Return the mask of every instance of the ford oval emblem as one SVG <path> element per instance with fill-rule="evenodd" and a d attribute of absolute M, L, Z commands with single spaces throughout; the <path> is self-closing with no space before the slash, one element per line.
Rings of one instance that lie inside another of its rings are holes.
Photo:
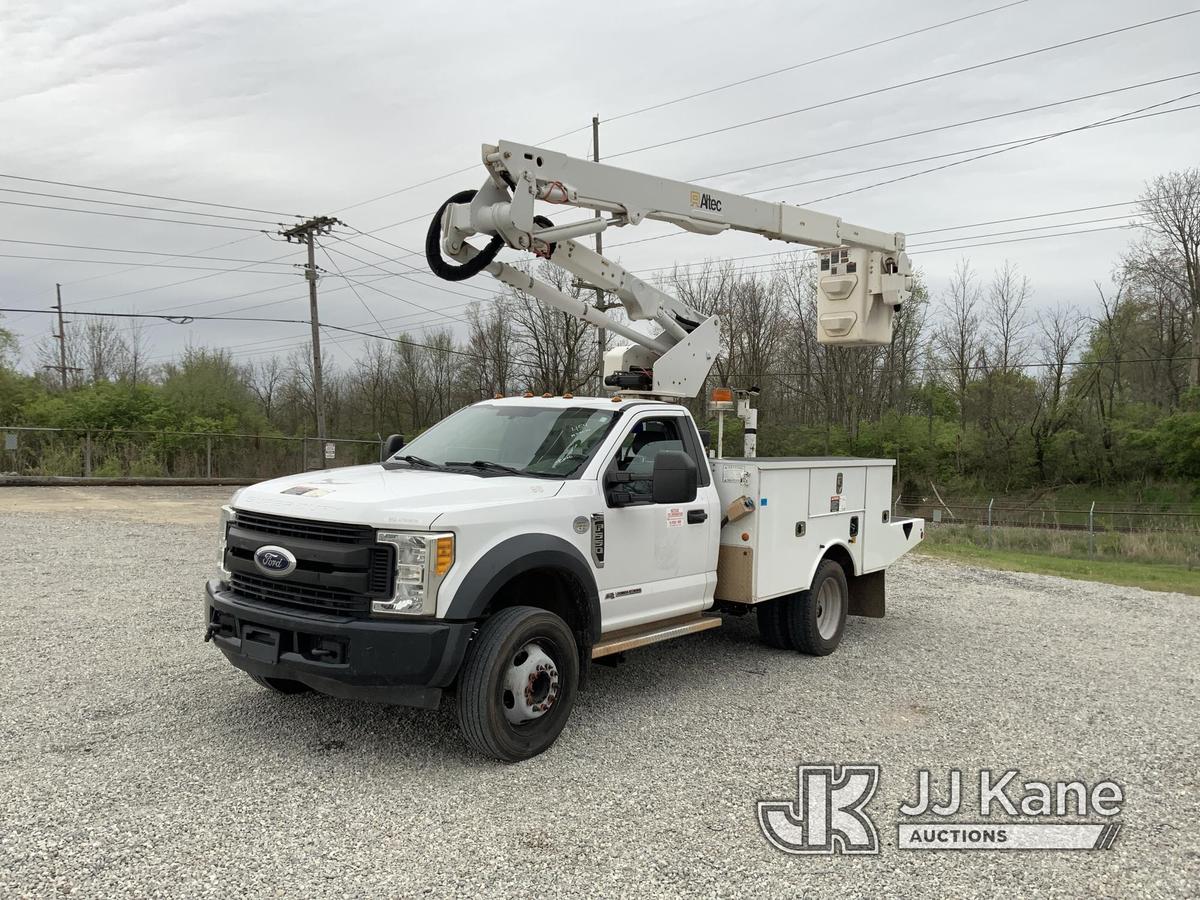
<path fill-rule="evenodd" d="M 253 557 L 256 567 L 266 575 L 277 577 L 288 575 L 295 570 L 297 563 L 295 555 L 285 548 L 271 545 L 261 547 L 256 550 Z"/>

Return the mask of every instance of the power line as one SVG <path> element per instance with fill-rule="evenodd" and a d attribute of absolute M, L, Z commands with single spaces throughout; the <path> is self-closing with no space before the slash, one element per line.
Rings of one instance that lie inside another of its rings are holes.
<path fill-rule="evenodd" d="M 436 278 L 432 272 L 418 270 L 399 260 L 388 257 L 348 240 L 341 241 L 347 246 L 379 256 L 385 261 L 407 266 L 407 272 L 394 272 L 384 268 L 379 264 L 363 260 L 348 253 L 341 249 L 334 249 L 333 252 L 359 263 L 362 268 L 372 268 L 392 276 L 406 279 L 422 286 L 453 295 L 468 297 L 473 295 L 449 288 L 435 282 L 429 283 L 419 281 L 413 276 L 422 275 L 432 278 Z M 474 290 L 486 290 L 470 285 L 461 285 Z"/>
<path fill-rule="evenodd" d="M 249 274 L 270 274 L 274 275 L 291 274 L 285 271 L 262 270 L 243 267 L 235 269 L 182 265 L 176 265 L 161 263 L 142 263 L 143 267 L 191 270 L 221 273 L 242 272 Z M 15 254 L 0 254 L 0 258 L 62 262 L 71 263 L 84 263 L 98 265 L 126 265 L 128 261 L 118 260 L 101 260 Z"/>
<path fill-rule="evenodd" d="M 262 224 L 278 224 L 269 221 L 219 213 L 198 211 L 149 205 L 125 203 L 116 201 L 90 198 L 59 194 L 21 190 L 0 187 L 0 192 L 45 198 L 64 200 L 114 206 L 125 208 L 199 216 Z"/>
<path fill-rule="evenodd" d="M 1198 75 L 1200 71 L 1192 71 L 1186 73 L 1142 82 L 1055 101 L 913 131 L 773 161 L 697 177 L 691 181 L 703 181 L 787 164 L 855 150 L 904 139 L 922 136 L 956 128 L 968 126 L 1099 98 L 1114 94 L 1165 83 Z"/>
<path fill-rule="evenodd" d="M 115 272 L 104 272 L 67 282 L 63 282 L 64 285 L 74 285 L 135 271 L 139 269 L 140 265 L 133 265 L 128 268 Z M 252 239 L 252 237 L 243 237 L 207 247 L 198 249 L 195 253 L 203 253 L 245 242 Z M 185 253 L 170 254 L 176 258 L 185 257 L 189 255 Z"/>
<path fill-rule="evenodd" d="M 263 230 L 234 225 L 196 221 L 170 219 L 96 210 L 89 210 L 4 200 L 0 200 L 0 204 L 29 208 L 97 215 L 164 223 L 187 225 L 250 232 L 262 232 Z"/>
<path fill-rule="evenodd" d="M 974 119 L 949 124 L 874 140 L 853 145 L 807 154 L 803 156 L 745 168 L 703 177 L 697 181 L 745 171 L 749 171 L 795 161 L 833 154 L 859 148 L 982 122 L 995 119 L 1072 103 L 1168 82 L 1200 74 L 1200 70 L 1197 71 L 1139 83 L 1053 102 Z M 844 177 L 941 158 L 997 147 L 1007 147 L 1024 142 L 1064 134 L 1060 131 L 1039 135 L 973 148 L 968 148 L 950 153 L 878 167 L 874 167 L 842 173 L 828 178 Z M 1200 103 L 1175 109 L 1139 114 L 1128 113 L 1114 121 L 1104 121 L 1080 128 L 1097 128 L 1128 123 L 1142 119 L 1171 114 L 1200 108 Z M 612 248 L 682 236 L 688 232 L 674 230 L 665 234 L 613 243 Z M 369 232 L 354 229 L 357 233 L 402 250 L 410 257 L 419 253 Z M 823 179 L 745 192 L 751 195 L 829 179 Z M 377 230 L 383 230 L 413 221 L 424 216 L 416 216 Z M 404 257 L 392 258 L 376 254 L 392 262 L 400 262 Z M 368 252 L 375 252 L 348 241 L 349 245 Z M 670 265 L 657 268 L 671 268 Z"/>
<path fill-rule="evenodd" d="M 476 295 L 433 284 L 418 282 L 410 274 L 394 272 L 374 263 L 362 259 L 337 248 L 330 248 L 334 253 L 359 263 L 364 268 L 371 268 L 393 277 L 403 278 L 427 288 L 438 289 L 445 293 L 473 299 L 485 299 Z M 349 245 L 361 250 L 365 249 L 353 244 Z M 482 288 L 472 288 L 473 290 L 482 291 Z M 407 300 L 403 302 L 412 302 Z"/>
<path fill-rule="evenodd" d="M 902 34 L 896 35 L 769 72 L 760 74 L 705 90 L 623 113 L 605 120 L 611 122 L 665 107 L 800 68 L 931 31 L 1018 5 L 1026 0 L 1018 0 L 978 12 L 949 20 Z M 340 213 L 401 194 L 444 179 L 477 170 L 473 165 L 411 184 L 340 209 Z M 536 145 L 549 144 L 590 128 L 590 124 L 538 141 Z M 384 230 L 407 222 L 400 222 L 377 229 Z"/>
<path fill-rule="evenodd" d="M 346 276 L 343 276 L 347 282 L 361 286 L 399 301 L 416 307 L 428 313 L 437 315 L 441 315 L 440 311 L 428 308 L 410 299 L 401 297 L 384 290 L 374 285 L 352 279 Z M 464 324 L 468 324 L 465 320 L 458 316 L 447 316 L 452 319 Z M 475 302 L 484 302 L 484 298 L 475 298 Z"/>
<path fill-rule="evenodd" d="M 282 337 L 276 336 L 270 338 L 239 342 L 223 345 L 235 355 L 246 353 L 248 348 L 263 347 L 265 352 L 281 352 L 307 346 L 308 340 L 296 342 L 294 336 Z M 380 321 L 394 326 L 402 322 L 401 328 L 406 332 L 410 329 L 424 329 L 444 324 L 446 320 L 444 316 L 436 316 L 432 319 L 411 323 L 403 321 L 427 314 L 422 311 L 401 314 L 396 316 L 385 317 Z M 150 328 L 164 327 L 169 324 L 175 324 L 177 320 L 185 320 L 190 317 L 185 316 L 159 316 L 169 321 L 146 326 Z M 243 308 L 235 311 L 242 313 L 283 302 L 297 301 L 308 299 L 296 297 L 281 301 Z M 349 290 L 348 285 L 324 291 L 326 296 L 335 292 Z M 150 361 L 169 358 L 174 355 L 169 353 L 148 357 Z M 463 304 L 447 307 L 448 310 L 467 307 L 473 304 Z M 368 321 L 355 324 L 349 327 L 363 327 L 372 324 Z"/>
<path fill-rule="evenodd" d="M 1127 206 L 1141 202 L 1139 199 L 1121 202 L 1074 208 L 1020 216 L 989 220 L 953 226 L 948 226 L 907 233 L 907 237 L 969 229 L 983 226 L 1008 223 Z M 792 250 L 778 250 L 761 253 L 730 257 L 709 258 L 682 263 L 675 263 L 629 270 L 636 275 L 659 271 L 686 269 L 715 262 L 721 263 L 772 257 L 784 257 L 814 252 L 812 248 L 805 247 Z M 1037 227 L 1039 228 L 1052 228 L 1089 223 L 1088 222 L 1054 223 Z M 950 240 L 968 240 L 986 235 L 964 236 Z M 923 244 L 910 245 L 908 249 L 938 242 L 934 241 Z M 1124 216 L 1117 216 L 1112 219 L 1126 218 Z M 1105 221 L 1098 219 L 1093 221 Z"/>
<path fill-rule="evenodd" d="M 926 134 L 932 132 L 960 126 L 1018 113 L 1054 106 L 1121 92 L 1136 88 L 1192 76 L 1200 75 L 1200 70 L 1186 74 L 1102 92 L 1072 99 L 997 115 L 974 120 L 942 126 L 871 141 L 845 147 L 813 153 L 805 156 L 766 164 L 768 166 L 827 155 L 909 137 Z M 976 149 L 987 149 L 991 147 L 999 147 L 1007 149 L 1017 149 L 1022 146 L 1071 133 L 1115 125 L 1123 124 L 1145 118 L 1171 114 L 1200 108 L 1200 104 L 1196 104 L 1152 113 L 1140 114 L 1142 110 L 1137 110 L 1097 122 L 1067 130 L 1062 130 L 1019 140 L 984 146 Z M 666 233 L 614 243 L 612 247 L 626 246 L 682 236 L 689 233 L 681 230 L 673 230 Z M 1142 109 L 1152 109 L 1158 106 L 1166 105 L 1194 95 L 1193 92 L 1174 99 L 1151 105 Z M 910 173 L 907 177 L 914 177 L 950 166 L 942 166 L 916 173 Z M 845 193 L 851 193 L 891 183 L 889 180 Z M 737 171 L 750 171 L 758 167 L 748 167 L 742 170 L 733 170 L 723 174 L 733 174 Z M 971 159 L 956 161 L 953 165 L 969 162 L 982 157 L 972 157 Z M 944 155 L 955 155 L 972 151 L 966 150 Z M 835 194 L 821 200 L 844 195 L 845 194 Z M 854 174 L 862 174 L 859 172 L 842 173 L 847 176 Z M 751 194 L 764 192 L 752 190 Z M 817 201 L 803 201 L 807 203 L 821 202 Z M 921 162 L 919 160 L 913 160 L 909 163 Z M 873 169 L 866 169 L 862 172 L 869 172 Z M 772 188 L 763 190 L 776 190 Z M 720 177 L 715 175 L 710 177 Z"/>
<path fill-rule="evenodd" d="M 911 246 L 915 249 L 924 248 L 933 245 L 985 238 L 1043 230 L 1051 228 L 1069 227 L 1122 220 L 1129 224 L 1135 224 L 1128 222 L 1128 214 L 1102 217 L 1077 221 L 1037 226 L 1027 228 L 993 232 L 988 234 L 964 235 L 921 242 Z"/>
<path fill-rule="evenodd" d="M 387 330 L 379 320 L 373 311 L 359 293 L 354 282 L 345 275 L 330 252 L 322 245 L 318 242 L 318 246 L 320 246 L 326 257 L 334 268 L 339 276 L 346 280 L 347 284 L 355 296 L 377 326 L 387 335 Z"/>
<path fill-rule="evenodd" d="M 878 88 L 743 122 L 619 152 L 608 155 L 610 159 L 668 146 L 780 119 L 858 99 L 873 96 L 1007 63 L 1045 53 L 1193 15 L 1200 11 L 1196 9 L 1161 17 L 1016 54 Z"/>
<path fill-rule="evenodd" d="M 1039 138 L 1051 136 L 1055 132 L 1048 132 L 1038 135 L 1029 135 L 1021 138 L 946 152 L 929 156 L 864 168 L 766 188 L 762 188 L 743 192 L 748 196 L 779 191 L 842 178 L 947 158 L 973 152 L 1007 146 Z M 1147 113 L 1097 125 L 1091 127 L 1099 128 L 1168 115 L 1189 110 L 1200 109 L 1199 103 L 1173 109 Z"/>
<path fill-rule="evenodd" d="M 1169 362 L 1186 362 L 1200 358 L 1194 354 L 1156 357 L 1133 357 L 1126 359 L 1086 359 L 1058 362 L 1029 362 L 1006 367 L 1013 370 L 1047 368 Z M 427 350 L 486 361 L 499 361 L 494 357 L 465 350 L 422 343 L 361 330 L 353 327 L 321 323 L 319 327 L 349 334 Z M 312 325 L 311 320 L 257 317 L 205 316 L 170 317 L 135 313 L 92 312 L 85 314 L 93 317 L 181 319 L 173 324 L 189 324 L 194 321 L 233 321 L 275 324 Z M 961 371 L 988 371 L 1005 368 L 998 365 L 986 363 L 959 365 L 946 365 L 918 366 L 911 368 L 910 372 Z M 742 377 L 798 377 L 827 374 L 821 369 L 803 371 L 747 373 L 743 372 L 730 373 Z M 55 315 L 56 308 L 40 309 L 21 307 L 2 307 L 0 312 L 16 312 Z"/>
<path fill-rule="evenodd" d="M 1100 228 L 1033 236 L 980 243 L 967 244 L 951 247 L 941 247 L 923 251 L 923 255 L 948 251 L 954 251 L 971 248 L 1023 242 L 1048 238 L 1053 238 L 1084 234 L 1089 234 L 1115 230 L 1121 230 L 1140 227 L 1140 223 L 1132 223 L 1125 225 L 1104 227 Z"/>
<path fill-rule="evenodd" d="M 4 173 L 0 173 L 0 178 L 86 190 L 177 202 L 257 213 L 288 218 L 302 218 L 301 214 L 284 213 L 242 206 L 183 198 L 87 185 Z"/>
<path fill-rule="evenodd" d="M 900 176 L 803 202 L 801 206 L 838 198 L 907 180 L 1027 147 L 1053 139 L 1115 122 L 1130 116 L 1196 96 L 1200 96 L 1200 91 L 1195 91 L 1183 95 L 1080 126 L 1064 130 L 1018 144 L 1001 148 Z"/>
<path fill-rule="evenodd" d="M 922 251 L 922 256 L 936 253 L 1015 243 L 1022 243 L 1028 241 L 1073 236 L 1083 234 L 1089 234 L 1140 227 L 1139 222 L 1130 224 L 1030 236 L 977 243 L 964 244 L 948 247 L 937 247 Z M 771 271 L 777 269 L 782 260 L 772 263 L 738 268 L 738 274 L 745 274 L 758 271 Z M 793 256 L 799 252 L 812 252 L 810 251 L 788 251 L 780 256 Z M 971 240 L 968 236 L 961 240 Z"/>
<path fill-rule="evenodd" d="M 120 248 L 115 248 L 20 239 L 0 238 L 1 243 L 13 243 L 56 248 L 85 250 L 101 252 L 137 255 L 147 255 L 210 261 L 282 265 L 275 260 L 260 261 L 246 260 L 242 258 L 213 257 L 195 254 L 178 253 Z"/>
<path fill-rule="evenodd" d="M 709 95 L 823 62 L 839 58 L 857 52 L 929 32 L 1023 4 L 1027 0 L 1012 2 L 903 33 L 884 38 L 784 67 L 639 108 L 605 118 L 605 125 L 631 117 Z M 547 139 L 543 143 L 550 143 L 587 130 L 591 126 L 584 126 Z"/>

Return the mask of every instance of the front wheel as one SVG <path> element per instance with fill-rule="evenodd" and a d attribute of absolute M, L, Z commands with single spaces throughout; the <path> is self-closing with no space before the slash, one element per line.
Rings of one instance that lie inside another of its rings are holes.
<path fill-rule="evenodd" d="M 575 637 L 563 619 L 540 608 L 513 607 L 502 610 L 486 620 L 469 646 L 458 684 L 457 711 L 458 724 L 467 742 L 479 752 L 509 763 L 530 758 L 546 750 L 563 730 L 575 699 L 579 673 L 579 657 Z"/>
<path fill-rule="evenodd" d="M 848 582 L 843 568 L 835 561 L 825 560 L 819 566 L 808 590 L 797 594 L 791 602 L 790 614 L 787 618 L 794 647 L 802 653 L 819 656 L 829 655 L 836 649 L 842 639 L 849 602 Z"/>

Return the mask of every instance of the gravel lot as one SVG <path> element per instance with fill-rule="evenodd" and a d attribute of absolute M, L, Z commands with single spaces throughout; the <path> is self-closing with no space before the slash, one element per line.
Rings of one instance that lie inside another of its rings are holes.
<path fill-rule="evenodd" d="M 215 564 L 216 508 L 229 491 L 198 488 L 0 488 L 0 529 L 6 569 L 0 593 L 0 894 L 406 896 L 659 895 L 1180 897 L 1200 893 L 1197 678 L 1200 643 L 1196 598 L 1030 575 L 993 572 L 916 557 L 891 570 L 888 618 L 852 621 L 838 653 L 821 661 L 763 647 L 749 618 L 691 638 L 637 651 L 618 669 L 599 668 L 559 742 L 540 758 L 510 767 L 474 756 L 460 743 L 451 714 L 371 706 L 312 696 L 279 698 L 260 689 L 201 641 L 200 590 Z M 897 805 L 914 794 L 916 768 L 962 768 L 971 805 L 977 769 L 986 766 L 1042 778 L 1116 779 L 1128 789 L 1120 838 L 1110 852 L 915 852 L 895 850 Z M 885 845 L 879 857 L 794 857 L 773 850 L 757 830 L 755 800 L 795 798 L 795 765 L 800 762 L 880 762 L 883 782 L 871 806 Z"/>

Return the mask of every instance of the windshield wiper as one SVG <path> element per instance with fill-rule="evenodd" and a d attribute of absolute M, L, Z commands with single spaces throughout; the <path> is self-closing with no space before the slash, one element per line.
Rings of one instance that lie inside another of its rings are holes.
<path fill-rule="evenodd" d="M 552 474 L 532 472 L 492 461 L 486 460 L 475 460 L 470 462 L 462 461 L 448 461 L 445 467 L 461 467 L 500 472 L 525 477 L 554 478 L 560 477 Z"/>
<path fill-rule="evenodd" d="M 423 468 L 437 470 L 443 470 L 445 466 L 414 455 L 409 454 L 404 456 L 394 457 L 392 461 L 401 461 L 406 462 L 411 466 L 415 468 Z"/>

